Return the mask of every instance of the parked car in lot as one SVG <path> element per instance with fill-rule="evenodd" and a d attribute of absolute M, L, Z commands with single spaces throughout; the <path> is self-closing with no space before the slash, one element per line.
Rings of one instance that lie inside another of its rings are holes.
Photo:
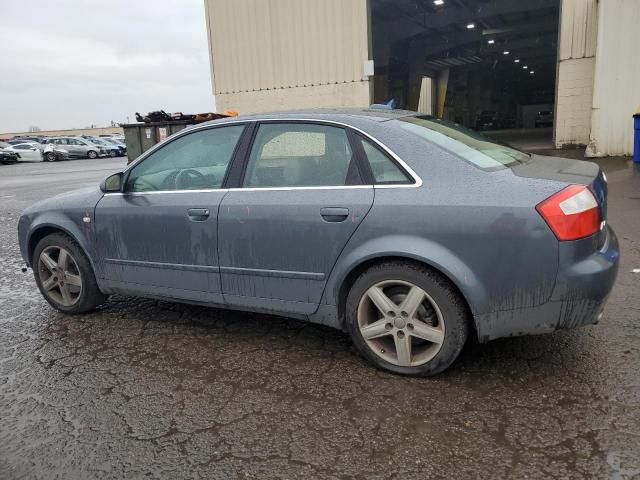
<path fill-rule="evenodd" d="M 127 152 L 125 144 L 113 138 L 101 138 L 101 141 L 102 140 L 108 144 L 114 146 L 118 149 L 118 156 L 126 156 Z"/>
<path fill-rule="evenodd" d="M 100 138 L 92 136 L 81 136 L 86 140 L 94 144 L 99 146 L 106 152 L 108 156 L 113 157 L 121 156 L 120 153 L 121 149 L 120 147 L 109 142 L 104 138 Z"/>
<path fill-rule="evenodd" d="M 93 159 L 109 154 L 102 146 L 94 144 L 83 138 L 79 137 L 51 137 L 43 140 L 43 144 L 53 144 L 60 147 L 68 152 L 69 157 L 80 158 L 88 158 Z"/>
<path fill-rule="evenodd" d="M 42 151 L 42 156 L 43 160 L 51 162 L 56 161 L 67 160 L 69 157 L 69 152 L 61 147 L 52 143 L 46 143 Z"/>
<path fill-rule="evenodd" d="M 37 143 L 31 142 L 26 143 L 11 144 L 3 150 L 7 151 L 12 152 L 19 154 L 19 160 L 32 161 L 42 161 L 41 145 Z"/>
<path fill-rule="evenodd" d="M 494 130 L 503 128 L 503 123 L 500 119 L 498 113 L 495 111 L 487 111 L 485 110 L 480 113 L 476 122 L 476 130 L 480 131 L 485 130 Z"/>
<path fill-rule="evenodd" d="M 535 128 L 544 127 L 551 127 L 553 124 L 553 111 L 539 111 L 536 116 L 535 123 Z"/>
<path fill-rule="evenodd" d="M 19 159 L 19 154 L 13 151 L 7 149 L 11 145 L 5 142 L 0 142 L 0 163 L 5 164 L 16 163 Z"/>
<path fill-rule="evenodd" d="M 362 355 L 378 366 L 400 374 L 433 375 L 450 366 L 471 334 L 484 342 L 500 337 L 544 333 L 598 322 L 616 277 L 619 259 L 618 241 L 607 221 L 607 182 L 602 170 L 594 163 L 526 154 L 439 119 L 410 112 L 372 109 L 296 112 L 218 120 L 186 128 L 146 152 L 122 172 L 107 177 L 100 185 L 41 202 L 24 211 L 17 226 L 21 253 L 46 301 L 63 313 L 82 313 L 94 308 L 116 293 L 283 315 L 347 330 Z"/>

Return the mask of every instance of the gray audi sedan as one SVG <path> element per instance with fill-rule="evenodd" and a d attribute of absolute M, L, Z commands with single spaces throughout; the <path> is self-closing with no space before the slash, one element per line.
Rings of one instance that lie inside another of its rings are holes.
<path fill-rule="evenodd" d="M 42 201 L 23 212 L 18 225 L 21 252 L 44 298 L 61 313 L 84 313 L 103 303 L 109 294 L 131 295 L 256 312 L 273 313 L 347 330 L 360 353 L 378 367 L 401 374 L 434 375 L 451 365 L 470 336 L 484 342 L 501 337 L 549 332 L 598 322 L 617 275 L 619 252 L 616 236 L 606 221 L 607 181 L 597 164 L 525 154 L 458 126 L 413 112 L 370 109 L 366 110 L 321 110 L 248 116 L 219 120 L 185 129 L 143 154 L 123 172 L 108 177 L 101 185 Z"/>

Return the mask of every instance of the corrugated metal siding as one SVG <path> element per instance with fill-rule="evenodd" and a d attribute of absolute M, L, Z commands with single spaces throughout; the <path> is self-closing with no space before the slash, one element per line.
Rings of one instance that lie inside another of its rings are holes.
<path fill-rule="evenodd" d="M 562 0 L 561 15 L 561 21 L 559 57 L 560 61 L 573 58 L 593 57 L 596 53 L 597 37 L 597 32 L 598 0 Z"/>
<path fill-rule="evenodd" d="M 214 94 L 220 94 L 367 80 L 363 75 L 363 62 L 368 59 L 368 28 L 366 0 L 205 0 L 210 39 L 210 50 L 214 82 Z"/>
<path fill-rule="evenodd" d="M 636 0 L 605 0 L 599 4 L 598 41 L 596 58 L 591 141 L 586 153 L 593 156 L 632 154 L 633 144 L 632 114 L 640 107 L 640 56 L 638 52 L 638 27 L 640 23 L 640 2 Z"/>

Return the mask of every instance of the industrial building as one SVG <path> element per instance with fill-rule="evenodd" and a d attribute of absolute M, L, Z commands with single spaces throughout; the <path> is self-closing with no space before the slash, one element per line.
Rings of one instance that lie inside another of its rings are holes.
<path fill-rule="evenodd" d="M 290 0 L 205 0 L 213 90 L 218 110 L 234 110 L 244 113 L 307 107 L 362 107 L 370 104 L 393 101 L 399 108 L 418 110 L 474 128 L 520 132 L 524 135 L 547 135 L 550 147 L 585 146 L 587 156 L 630 155 L 633 145 L 632 115 L 640 106 L 640 62 L 635 35 L 640 24 L 640 4 L 639 0 Z"/>

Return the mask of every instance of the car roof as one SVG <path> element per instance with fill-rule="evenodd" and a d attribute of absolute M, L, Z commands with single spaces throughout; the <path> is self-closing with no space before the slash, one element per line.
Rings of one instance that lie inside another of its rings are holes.
<path fill-rule="evenodd" d="M 369 120 L 375 122 L 383 122 L 400 118 L 421 115 L 420 113 L 413 111 L 394 109 L 389 109 L 381 107 L 370 107 L 365 109 L 349 108 L 333 108 L 292 110 L 260 113 L 236 116 L 205 122 L 198 125 L 227 123 L 225 122 L 248 120 L 326 120 L 342 122 L 349 124 L 353 120 Z"/>

